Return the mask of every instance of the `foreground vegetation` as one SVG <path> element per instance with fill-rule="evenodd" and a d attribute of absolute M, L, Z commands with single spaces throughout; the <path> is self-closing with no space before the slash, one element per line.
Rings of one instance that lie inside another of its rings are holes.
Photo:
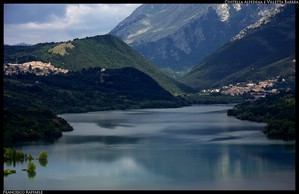
<path fill-rule="evenodd" d="M 262 98 L 253 102 L 248 101 L 241 104 L 236 105 L 233 109 L 228 110 L 227 114 L 230 116 L 235 116 L 239 119 L 261 122 L 265 122 L 269 124 L 264 128 L 264 133 L 270 138 L 274 138 L 286 140 L 295 140 L 295 125 L 296 121 L 295 114 L 295 94 L 291 92 L 282 92 L 277 95 L 270 95 L 265 98 Z"/>
<path fill-rule="evenodd" d="M 3 176 L 6 176 L 10 174 L 15 174 L 16 172 L 16 170 L 12 169 L 5 169 L 3 174 L 5 175 Z"/>
<path fill-rule="evenodd" d="M 3 153 L 4 162 L 11 164 L 13 163 L 13 166 L 20 162 L 23 163 L 24 161 L 28 161 L 27 169 L 23 169 L 24 172 L 25 170 L 28 174 L 28 177 L 34 177 L 36 174 L 36 166 L 34 162 L 31 161 L 34 160 L 34 159 L 31 153 L 27 154 L 22 152 L 21 150 L 17 150 L 14 148 L 8 147 L 4 147 Z M 46 166 L 48 161 L 47 162 L 48 157 L 47 153 L 44 151 L 42 151 L 37 159 L 39 161 L 40 165 L 44 167 Z M 14 169 L 4 169 L 4 176 L 8 176 L 8 175 L 16 173 L 16 170 Z"/>
<path fill-rule="evenodd" d="M 4 128 L 3 135 L 4 145 L 7 146 L 12 144 L 18 142 L 39 141 L 52 142 L 56 139 L 62 136 L 62 132 L 68 131 L 72 131 L 73 129 L 65 120 L 57 116 L 52 112 L 48 110 L 43 110 L 35 108 L 17 108 L 4 110 Z"/>

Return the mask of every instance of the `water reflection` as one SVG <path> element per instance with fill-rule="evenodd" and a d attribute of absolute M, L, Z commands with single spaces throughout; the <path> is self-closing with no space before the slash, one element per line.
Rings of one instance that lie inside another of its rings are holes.
<path fill-rule="evenodd" d="M 36 175 L 36 172 L 34 171 L 30 172 L 27 172 L 27 175 L 29 179 L 33 179 Z"/>
<path fill-rule="evenodd" d="M 137 143 L 139 142 L 141 138 L 133 137 L 114 136 L 95 136 L 87 135 L 85 136 L 66 136 L 63 140 L 64 143 L 71 144 L 78 144 L 91 143 L 96 142 L 110 145 L 115 144 L 128 144 Z"/>
<path fill-rule="evenodd" d="M 133 125 L 126 124 L 122 124 L 127 120 L 123 119 L 102 119 L 104 120 L 99 120 L 97 121 L 97 125 L 103 128 L 108 129 L 114 129 L 118 127 L 133 127 Z"/>
<path fill-rule="evenodd" d="M 105 163 L 105 172 L 110 171 L 116 173 L 113 165 L 108 165 L 112 163 L 117 164 L 117 168 L 119 173 L 117 179 L 121 179 L 124 175 L 125 171 L 127 175 L 128 164 L 134 164 L 136 171 L 131 170 L 130 174 L 140 174 L 141 172 L 145 174 L 144 169 L 149 173 L 142 178 L 146 179 L 150 176 L 164 177 L 170 180 L 181 181 L 190 181 L 199 180 L 203 181 L 216 180 L 225 180 L 239 178 L 245 179 L 265 176 L 269 173 L 278 169 L 287 169 L 291 166 L 294 166 L 294 150 L 286 152 L 284 147 L 280 145 L 243 145 L 215 144 L 195 144 L 193 141 L 191 144 L 179 143 L 176 140 L 170 139 L 163 141 L 159 139 L 149 139 L 142 142 L 115 144 L 109 144 L 113 147 L 102 145 L 102 148 L 98 143 L 89 144 L 88 148 L 74 148 L 65 151 L 63 155 L 67 155 L 69 161 L 88 161 L 92 163 Z"/>
<path fill-rule="evenodd" d="M 197 107 L 186 107 L 179 109 L 156 109 L 121 111 L 111 111 L 81 114 L 70 114 L 62 115 L 74 127 L 74 131 L 66 133 L 54 144 L 38 145 L 28 145 L 21 147 L 24 152 L 37 154 L 44 150 L 50 155 L 48 168 L 38 168 L 39 175 L 29 184 L 24 178 L 16 176 L 5 177 L 5 189 L 122 189 L 278 189 L 295 189 L 295 151 L 294 144 L 288 145 L 281 141 L 268 140 L 261 131 L 265 124 L 242 121 L 226 116 L 225 111 L 230 106 L 199 106 Z M 17 186 L 12 183 L 18 182 Z"/>
<path fill-rule="evenodd" d="M 241 177 L 252 178 L 256 176 L 261 176 L 266 172 L 270 172 L 272 169 L 283 168 L 294 165 L 294 156 L 287 154 L 283 154 L 279 152 L 276 154 L 272 153 L 272 154 L 265 155 L 266 151 L 260 152 L 255 152 L 256 148 L 244 146 L 241 146 L 239 150 L 236 150 L 232 147 L 223 145 L 220 147 L 209 145 L 209 148 L 189 149 L 176 150 L 168 149 L 159 151 L 149 150 L 140 154 L 134 154 L 134 159 L 139 164 L 156 174 L 162 174 L 170 178 L 177 180 L 179 179 L 184 180 L 208 180 L 212 179 L 214 180 L 218 179 L 225 180 L 229 178 L 236 178 Z M 282 160 L 275 160 L 279 157 L 285 158 Z M 252 153 L 247 155 L 243 153 Z M 260 149 L 264 150 L 264 148 L 257 148 Z"/>
<path fill-rule="evenodd" d="M 48 160 L 46 159 L 42 160 L 39 160 L 39 164 L 43 167 L 46 167 L 48 163 Z"/>

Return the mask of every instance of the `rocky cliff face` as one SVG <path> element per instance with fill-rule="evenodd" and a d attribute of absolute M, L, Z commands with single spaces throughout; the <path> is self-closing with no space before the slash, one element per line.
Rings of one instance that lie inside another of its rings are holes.
<path fill-rule="evenodd" d="M 189 73 L 182 77 L 182 82 L 198 90 L 219 87 L 226 85 L 244 82 L 255 81 L 259 81 L 267 79 L 274 79 L 279 78 L 294 77 L 296 60 L 295 55 L 295 21 L 296 17 L 295 10 L 295 5 L 286 5 L 275 10 L 276 14 L 274 15 L 271 13 L 254 24 L 249 26 L 222 47 L 208 56 L 200 63 L 195 66 Z"/>
<path fill-rule="evenodd" d="M 119 37 L 152 62 L 162 68 L 169 68 L 175 71 L 186 71 L 194 65 L 198 63 L 211 53 L 219 48 L 229 41 L 247 27 L 254 24 L 266 15 L 273 12 L 278 5 L 272 4 L 179 4 L 146 4 L 139 7 L 128 17 L 116 26 L 110 33 L 111 34 Z"/>

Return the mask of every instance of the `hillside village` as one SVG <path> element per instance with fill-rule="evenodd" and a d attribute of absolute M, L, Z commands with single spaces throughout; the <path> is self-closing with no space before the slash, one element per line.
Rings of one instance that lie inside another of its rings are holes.
<path fill-rule="evenodd" d="M 203 93 L 219 93 L 232 96 L 241 96 L 245 94 L 248 94 L 250 99 L 255 100 L 259 98 L 267 97 L 265 96 L 268 94 L 279 94 L 279 90 L 273 85 L 278 81 L 279 77 L 276 77 L 278 78 L 266 80 L 255 83 L 251 81 L 245 83 L 230 84 L 226 86 L 222 86 L 221 88 L 217 88 L 204 90 L 200 91 Z M 286 79 L 280 78 L 283 83 Z"/>
<path fill-rule="evenodd" d="M 219 93 L 232 96 L 241 96 L 245 94 L 249 94 L 249 97 L 254 100 L 260 98 L 266 97 L 268 93 L 276 94 L 280 92 L 274 87 L 275 82 L 279 79 L 279 75 L 278 77 L 272 79 L 260 81 L 255 83 L 251 81 L 242 83 L 232 84 L 227 85 L 220 88 L 206 89 L 201 91 L 202 94 L 207 93 Z M 61 73 L 65 74 L 69 72 L 69 70 L 61 68 L 57 68 L 53 66 L 50 62 L 48 63 L 44 63 L 40 61 L 33 61 L 20 64 L 15 64 L 9 63 L 4 65 L 4 71 L 5 75 L 32 73 L 39 76 L 47 76 L 53 74 L 57 74 Z M 282 78 L 280 78 L 282 82 L 286 81 Z M 104 67 L 101 72 L 105 71 Z M 293 62 L 295 65 L 295 59 Z"/>
<path fill-rule="evenodd" d="M 250 82 L 248 83 L 238 83 L 235 85 L 231 84 L 228 86 L 223 86 L 222 88 L 222 92 L 223 94 L 227 94 L 233 96 L 238 95 L 242 95 L 245 93 L 250 92 L 256 96 L 258 95 L 260 97 L 265 97 L 266 93 L 276 93 L 278 92 L 276 88 L 273 88 L 274 83 L 278 80 L 276 79 L 271 79 L 273 80 L 269 80 L 261 81 L 257 83 Z"/>
<path fill-rule="evenodd" d="M 39 76 L 46 76 L 52 74 L 65 73 L 63 74 L 68 73 L 69 70 L 65 69 L 59 68 L 54 67 L 50 62 L 48 63 L 44 63 L 40 61 L 30 61 L 32 62 L 28 62 L 21 64 L 15 64 L 9 63 L 4 65 L 4 71 L 5 75 L 10 75 L 23 73 L 33 73 Z"/>

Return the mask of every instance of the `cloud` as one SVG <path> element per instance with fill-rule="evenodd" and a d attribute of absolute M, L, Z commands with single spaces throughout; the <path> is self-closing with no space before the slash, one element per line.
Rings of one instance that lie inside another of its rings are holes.
<path fill-rule="evenodd" d="M 4 23 L 7 24 L 18 24 L 30 22 L 47 22 L 51 21 L 53 16 L 58 16 L 62 17 L 64 16 L 67 5 L 68 4 L 16 4 L 4 4 Z"/>
<path fill-rule="evenodd" d="M 29 13 L 33 5 L 24 5 L 16 7 L 10 6 L 4 6 L 4 19 L 4 44 L 14 44 L 22 42 L 33 44 L 44 42 L 54 42 L 65 41 L 77 38 L 85 38 L 83 37 L 105 34 L 112 30 L 116 25 L 132 13 L 133 10 L 137 8 L 141 4 L 70 4 L 58 6 L 59 5 L 50 5 L 51 11 L 41 12 L 46 5 L 39 4 L 40 9 L 37 9 L 37 6 L 34 7 L 34 13 L 28 14 L 26 18 L 21 18 L 21 14 Z M 11 16 L 12 14 L 14 19 L 6 19 Z M 41 13 L 43 16 L 37 19 L 37 18 Z M 17 10 L 20 12 L 13 12 L 13 10 Z M 57 8 L 59 11 L 55 12 Z M 26 10 L 26 6 L 28 6 Z"/>

